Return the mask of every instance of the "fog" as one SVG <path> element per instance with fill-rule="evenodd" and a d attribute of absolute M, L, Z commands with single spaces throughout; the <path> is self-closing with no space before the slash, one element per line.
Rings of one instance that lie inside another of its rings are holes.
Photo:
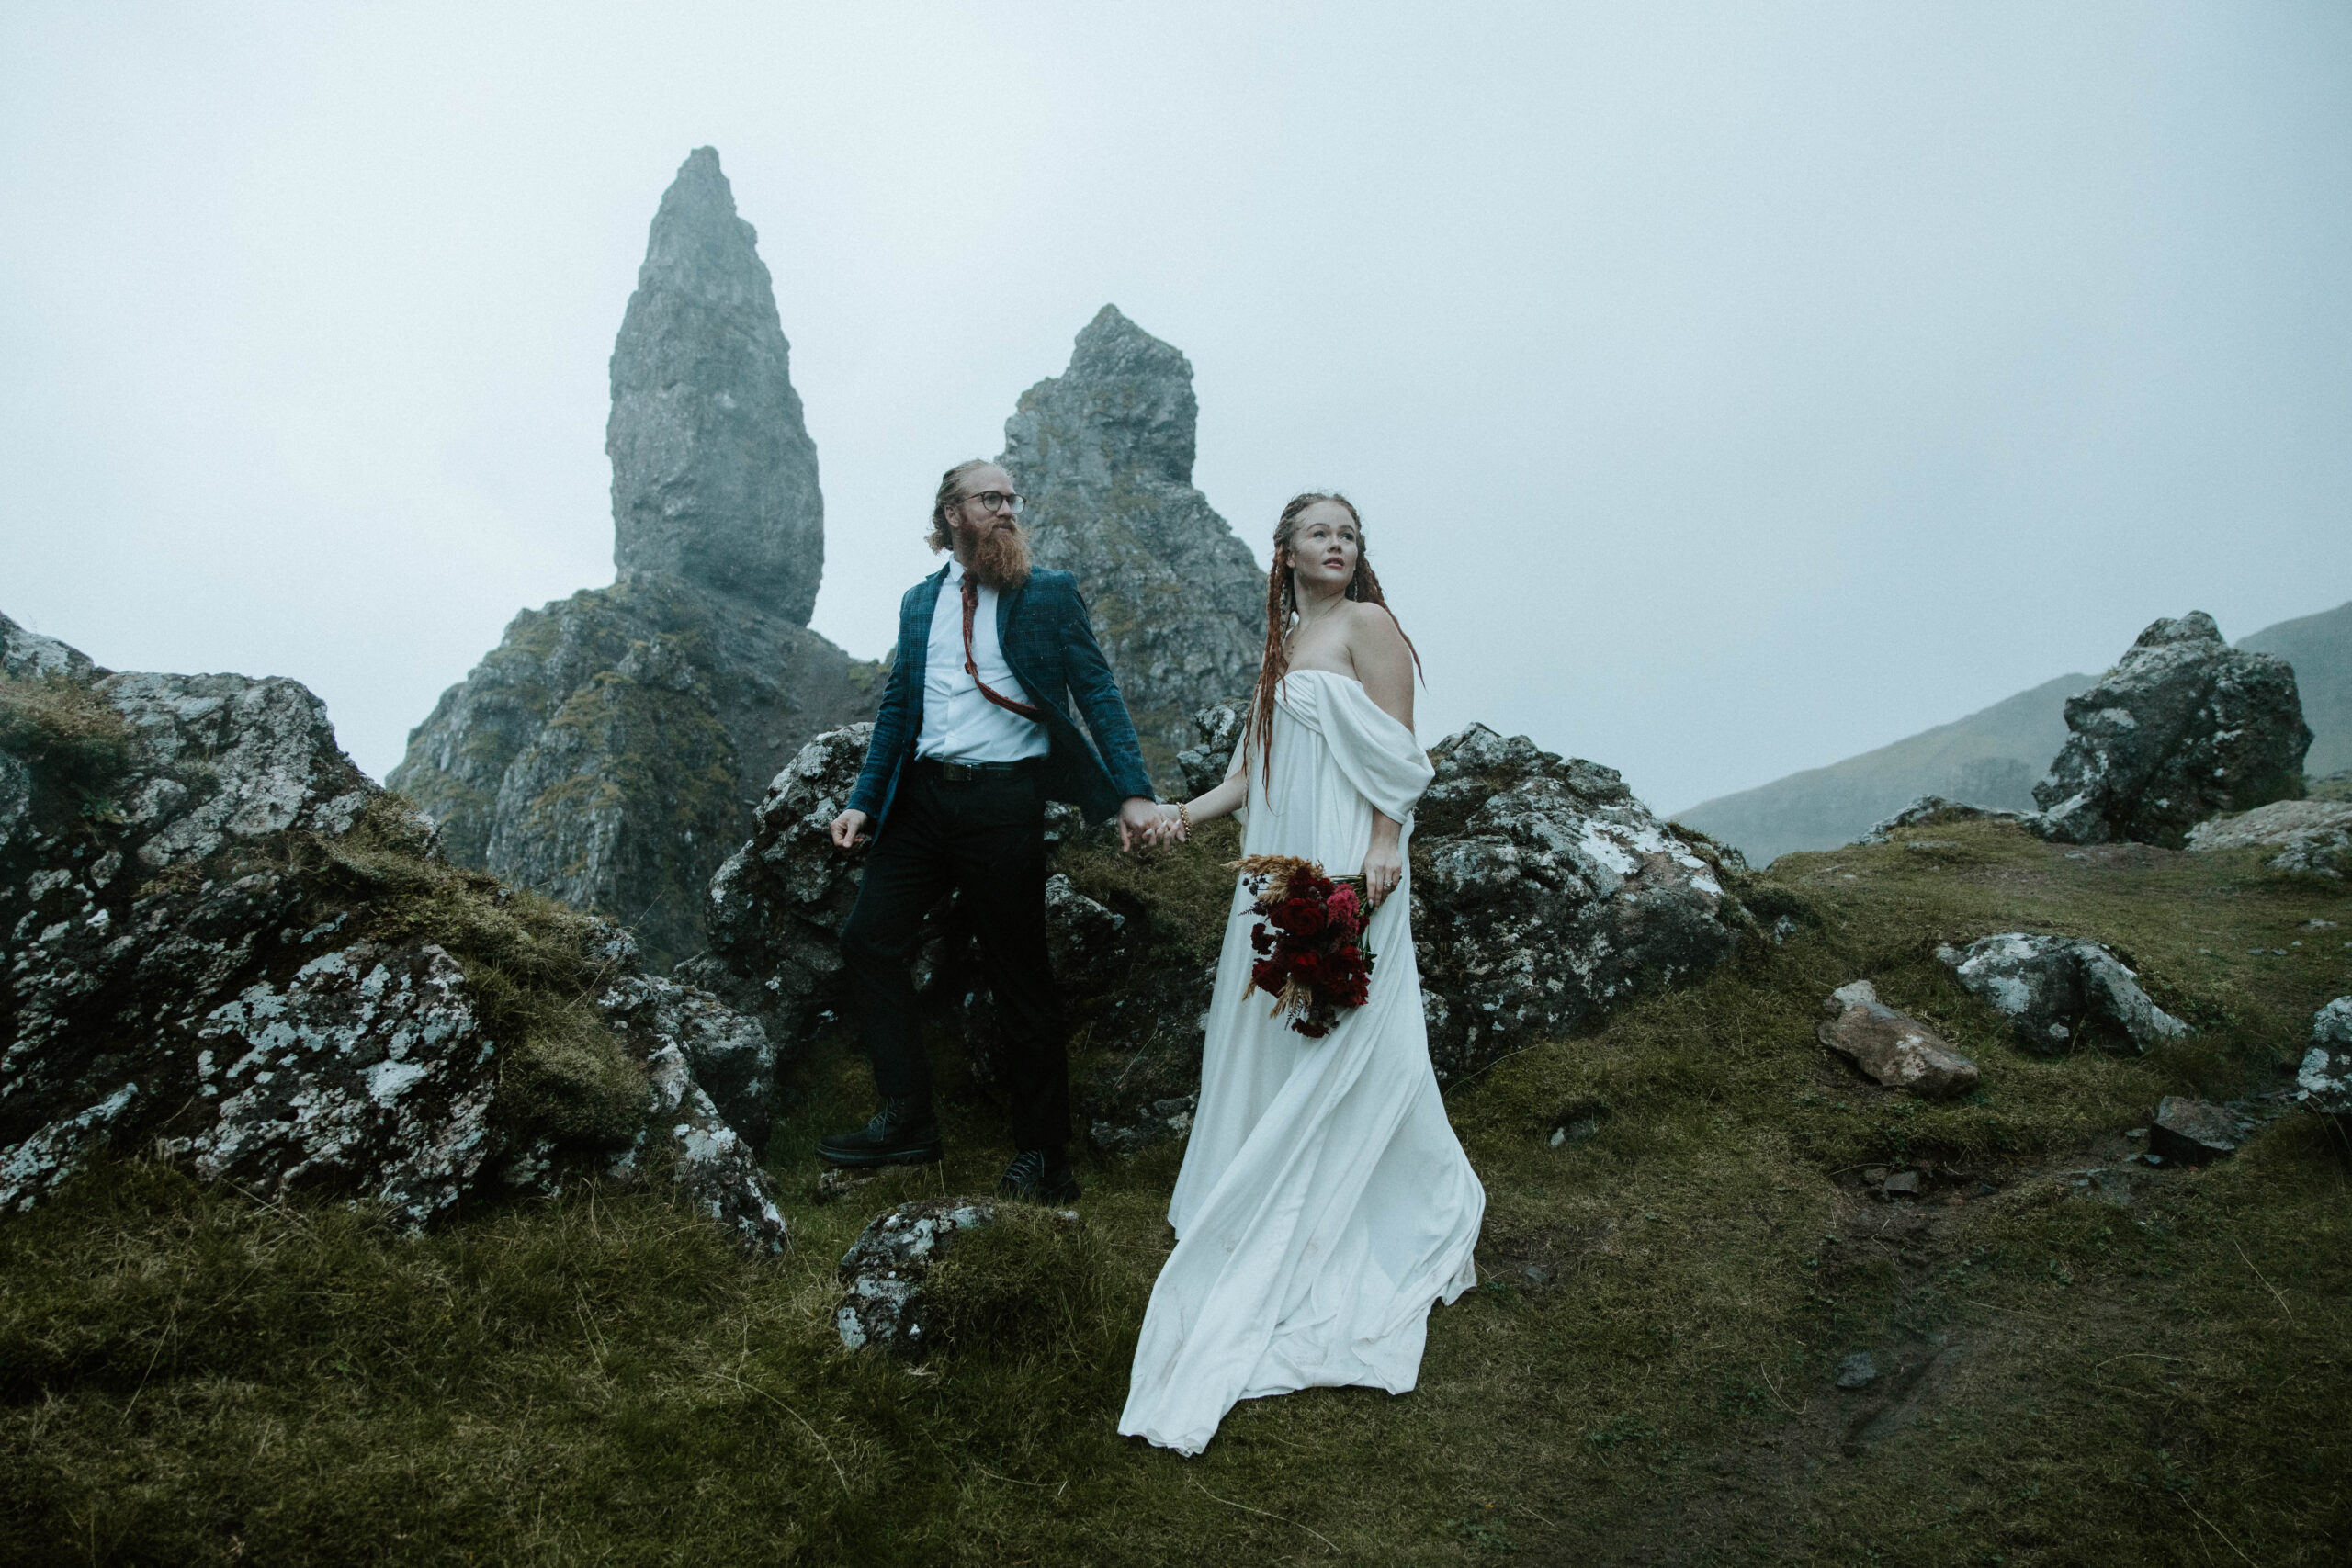
<path fill-rule="evenodd" d="M 378 777 L 516 610 L 611 580 L 605 365 L 658 197 L 689 148 L 716 145 L 772 273 L 827 497 L 827 566 L 814 626 L 860 657 L 886 650 L 899 592 L 931 563 L 919 540 L 929 488 L 949 461 L 999 450 L 1003 419 L 1106 300 L 1191 356 L 1202 407 L 1196 482 L 1259 554 L 1283 498 L 1311 485 L 1354 496 L 1390 598 L 1426 657 L 1425 740 L 1474 718 L 1612 765 L 1668 810 L 1880 744 L 2074 669 L 2100 670 L 2154 616 L 2206 608 L 2232 637 L 2352 598 L 2352 12 L 2339 5 L 1159 6 L 114 6 L 13 3 L 0 35 L 0 610 L 115 667 L 293 675 L 323 695 L 354 758 Z"/>

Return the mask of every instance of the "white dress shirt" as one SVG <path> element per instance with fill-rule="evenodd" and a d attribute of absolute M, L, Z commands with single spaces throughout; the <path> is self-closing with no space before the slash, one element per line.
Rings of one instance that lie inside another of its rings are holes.
<path fill-rule="evenodd" d="M 962 614 L 963 564 L 951 558 L 938 594 L 929 637 L 922 726 L 917 745 L 917 757 L 963 762 L 1012 761 L 1047 754 L 1051 744 L 1045 727 L 989 701 L 965 669 Z M 978 587 L 972 638 L 972 656 L 981 680 L 1009 700 L 1035 705 L 1004 660 L 997 629 L 998 593 L 984 583 Z"/>

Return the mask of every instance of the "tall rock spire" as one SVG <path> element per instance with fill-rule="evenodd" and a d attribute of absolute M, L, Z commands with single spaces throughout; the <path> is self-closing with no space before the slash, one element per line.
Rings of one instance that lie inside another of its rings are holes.
<path fill-rule="evenodd" d="M 811 614 L 822 570 L 823 528 L 816 453 L 788 373 L 789 355 L 767 269 L 757 255 L 755 229 L 739 217 L 714 148 L 692 152 L 661 201 L 610 363 L 612 402 L 605 449 L 611 460 L 616 565 L 621 573 L 665 572 L 805 626 Z"/>
<path fill-rule="evenodd" d="M 1192 740 L 1188 716 L 1204 705 L 1246 694 L 1255 678 L 1263 639 L 1265 570 L 1192 482 L 1197 406 L 1187 357 L 1108 305 L 1079 333 L 1068 371 L 1030 388 L 1007 423 L 1002 464 L 1032 502 L 1026 518 L 1039 563 L 1076 573 L 1156 772 L 1173 777 L 1173 750 Z"/>

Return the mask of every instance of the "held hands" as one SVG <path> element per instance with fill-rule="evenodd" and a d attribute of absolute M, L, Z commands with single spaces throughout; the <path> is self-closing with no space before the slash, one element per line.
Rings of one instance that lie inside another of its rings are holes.
<path fill-rule="evenodd" d="M 1173 808 L 1160 807 L 1140 796 L 1129 797 L 1123 803 L 1119 817 L 1119 829 L 1122 852 L 1130 852 L 1138 845 L 1152 846 L 1163 841 L 1171 834 L 1174 818 Z"/>
<path fill-rule="evenodd" d="M 845 851 L 862 846 L 867 840 L 864 829 L 868 819 L 866 812 L 854 808 L 842 811 L 829 826 L 830 836 L 836 846 Z"/>

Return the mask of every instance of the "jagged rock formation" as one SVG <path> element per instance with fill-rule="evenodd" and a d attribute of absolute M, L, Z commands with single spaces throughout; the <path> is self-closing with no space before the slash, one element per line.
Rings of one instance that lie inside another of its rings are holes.
<path fill-rule="evenodd" d="M 2280 852 L 2267 863 L 2273 870 L 2308 873 L 2340 879 L 2352 872 L 2352 803 L 2314 799 L 2278 801 L 2236 816 L 2217 818 L 2199 824 L 2188 834 L 2186 848 L 2202 852 L 2257 846 L 2278 846 Z"/>
<path fill-rule="evenodd" d="M 2103 944 L 2081 939 L 2008 932 L 1986 937 L 1962 949 L 1940 946 L 1937 954 L 1964 987 L 2007 1021 L 2019 1043 L 2041 1055 L 2062 1055 L 2082 1042 L 2117 1041 L 2140 1051 L 2189 1035 L 2189 1027 L 2157 1006 L 2141 987 L 2137 973 Z"/>
<path fill-rule="evenodd" d="M 2325 612 L 2276 624 L 2240 639 L 2239 649 L 2285 659 L 2293 668 L 2304 717 L 2315 736 L 2303 761 L 2307 774 L 2324 775 L 2352 768 L 2352 602 Z"/>
<path fill-rule="evenodd" d="M 1185 744 L 1193 710 L 1251 687 L 1263 645 L 1265 576 L 1249 550 L 1192 483 L 1197 408 L 1187 358 L 1106 305 L 1079 335 L 1068 370 L 1026 390 L 1006 425 L 1005 449 L 999 460 L 1032 503 L 1025 518 L 1040 564 L 1075 572 L 1156 774 L 1172 776 L 1173 751 Z"/>
<path fill-rule="evenodd" d="M 2190 828 L 2219 812 L 2242 811 L 2301 794 L 2301 762 L 2312 737 L 2302 717 L 2294 671 L 2282 659 L 2229 648 L 2210 615 L 2196 612 L 2152 623 L 2117 665 L 2064 705 L 2071 737 L 2033 795 L 2043 809 L 2037 829 L 2059 841 L 2081 844 L 2133 841 L 2180 849 Z"/>
<path fill-rule="evenodd" d="M 611 455 L 618 582 L 516 615 L 498 648 L 440 700 L 388 781 L 442 823 L 450 859 L 629 923 L 655 961 L 670 964 L 701 948 L 701 892 L 741 830 L 756 790 L 813 734 L 872 713 L 876 667 L 854 660 L 806 626 L 821 568 L 821 517 L 813 446 L 805 431 L 770 284 L 709 148 L 691 155 L 662 201 L 612 359 Z"/>
<path fill-rule="evenodd" d="M 1441 1079 L 1476 1070 L 1521 1045 L 1580 1032 L 1634 995 L 1702 973 L 1731 954 L 1752 921 L 1722 885 L 1723 855 L 1708 840 L 1657 819 L 1610 768 L 1539 750 L 1526 737 L 1505 738 L 1475 724 L 1430 750 L 1436 777 L 1417 809 L 1412 841 L 1414 923 L 1433 1062 Z"/>
<path fill-rule="evenodd" d="M 710 592 L 742 598 L 765 613 L 805 626 L 822 576 L 823 521 L 815 448 L 789 376 L 789 350 L 753 226 L 739 218 L 715 149 L 691 152 L 662 197 L 610 362 L 612 398 L 605 448 L 611 460 L 616 568 L 624 578 L 638 570 L 677 576 Z"/>
<path fill-rule="evenodd" d="M 754 1132 L 767 1086 L 758 1024 L 639 972 L 627 933 L 447 865 L 428 824 L 362 776 L 338 748 L 321 703 L 295 682 L 225 675 L 109 674 L 54 643 L 44 648 L 0 616 L 10 676 L 0 680 L 0 777 L 21 787 L 0 787 L 0 928 L 9 931 L 9 961 L 0 978 L 0 1210 L 31 1206 L 101 1147 L 159 1151 L 208 1179 L 231 1180 L 266 1198 L 315 1189 L 374 1198 L 413 1226 L 503 1191 L 544 1191 L 573 1172 L 669 1172 L 695 1205 L 763 1248 L 779 1243 L 783 1225 L 744 1138 L 696 1081 L 705 1064 Z"/>

